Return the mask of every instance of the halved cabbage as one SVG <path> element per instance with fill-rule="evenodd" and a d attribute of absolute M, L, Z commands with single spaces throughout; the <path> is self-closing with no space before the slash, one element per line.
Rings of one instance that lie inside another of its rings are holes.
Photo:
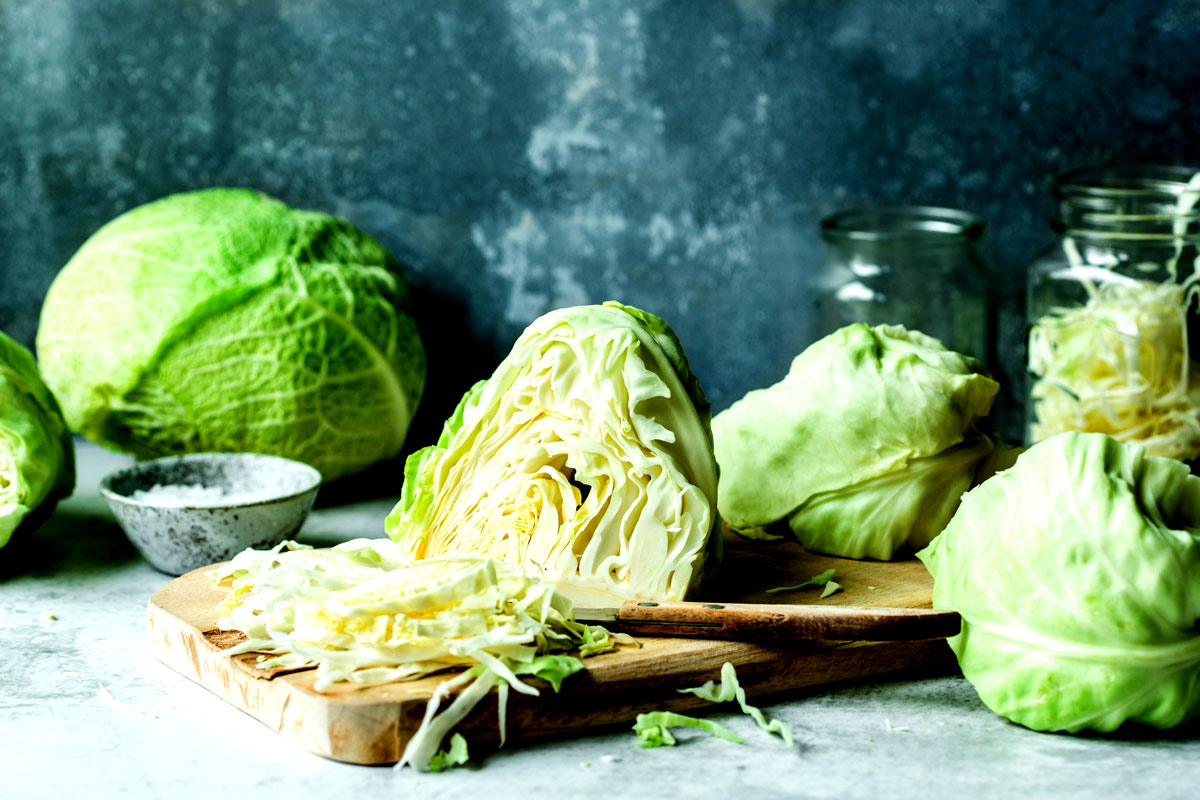
<path fill-rule="evenodd" d="M 562 309 L 539 318 L 524 333 L 490 379 L 473 386 L 445 425 L 437 444 L 412 454 L 406 464 L 402 498 L 385 522 L 388 534 L 418 559 L 447 554 L 480 554 L 541 572 L 579 603 L 606 604 L 615 599 L 681 600 L 699 581 L 707 558 L 711 567 L 719 556 L 716 503 L 717 477 L 707 403 L 673 332 L 661 319 L 638 309 L 613 303 Z"/>

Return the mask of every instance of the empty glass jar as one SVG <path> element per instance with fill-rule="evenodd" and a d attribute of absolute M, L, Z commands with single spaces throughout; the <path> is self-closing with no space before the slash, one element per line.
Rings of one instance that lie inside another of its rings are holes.
<path fill-rule="evenodd" d="M 820 337 L 850 323 L 900 324 L 935 337 L 954 350 L 988 362 L 991 316 L 986 269 L 977 249 L 985 229 L 981 217 L 958 209 L 918 206 L 848 208 L 828 216 L 820 223 L 827 253 L 816 289 L 816 314 Z"/>
<path fill-rule="evenodd" d="M 1055 184 L 1058 214 L 1053 223 L 1058 242 L 1032 265 L 1028 277 L 1027 320 L 1029 324 L 1027 434 L 1030 443 L 1067 430 L 1103 432 L 1122 440 L 1146 445 L 1147 453 L 1192 461 L 1200 452 L 1200 366 L 1197 362 L 1197 247 L 1200 242 L 1200 171 L 1179 165 L 1089 168 L 1065 174 Z"/>

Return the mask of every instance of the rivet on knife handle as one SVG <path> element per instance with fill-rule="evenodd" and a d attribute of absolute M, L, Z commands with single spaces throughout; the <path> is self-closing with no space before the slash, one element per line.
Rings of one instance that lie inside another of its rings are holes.
<path fill-rule="evenodd" d="M 768 639 L 885 641 L 943 638 L 957 634 L 960 628 L 960 617 L 954 612 L 923 609 L 802 605 L 678 602 L 645 602 L 629 601 L 614 612 L 589 614 L 593 609 L 577 609 L 577 617 L 582 620 L 594 620 L 631 633 L 647 635 L 668 635 L 749 640 Z"/>

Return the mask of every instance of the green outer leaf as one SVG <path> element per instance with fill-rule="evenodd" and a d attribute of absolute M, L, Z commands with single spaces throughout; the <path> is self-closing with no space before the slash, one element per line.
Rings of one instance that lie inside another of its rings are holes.
<path fill-rule="evenodd" d="M 957 611 L 963 617 L 962 632 L 950 640 L 965 675 L 991 710 L 1035 730 L 1112 731 L 1128 720 L 1168 729 L 1196 715 L 1200 705 L 1200 480 L 1176 460 L 1146 457 L 1143 450 L 1098 434 L 1067 433 L 1046 440 L 1025 451 L 1011 468 L 993 476 L 967 494 L 944 533 L 918 555 L 934 576 L 933 606 Z"/>
<path fill-rule="evenodd" d="M 0 331 L 0 546 L 5 545 L 19 526 L 33 524 L 51 511 L 58 500 L 71 495 L 75 480 L 73 443 L 55 399 L 43 382 L 31 353 Z"/>
<path fill-rule="evenodd" d="M 434 471 L 436 464 L 462 425 L 466 409 L 476 404 L 486 381 L 477 381 L 462 397 L 451 415 L 444 424 L 436 444 L 414 451 L 406 459 L 400 500 L 385 519 L 385 531 L 415 530 L 424 524 L 426 516 L 435 498 Z"/>
<path fill-rule="evenodd" d="M 580 659 L 572 656 L 551 654 L 536 657 L 528 663 L 518 663 L 513 666 L 513 673 L 519 675 L 533 675 L 549 682 L 556 694 L 560 691 L 563 680 L 567 677 L 583 669 L 584 665 Z"/>
<path fill-rule="evenodd" d="M 731 525 L 730 529 L 747 539 L 763 541 L 777 541 L 783 539 L 784 535 L 771 533 L 761 526 L 750 526 L 743 528 L 736 528 Z"/>
<path fill-rule="evenodd" d="M 899 552 L 909 553 L 924 546 L 943 530 L 957 508 L 962 494 L 970 488 L 978 463 L 991 451 L 992 443 L 988 438 L 977 435 L 932 456 L 910 460 L 905 467 L 838 490 L 813 495 L 786 519 L 795 536 L 807 549 L 852 558 L 892 559 Z"/>
<path fill-rule="evenodd" d="M 680 727 L 699 728 L 719 738 L 738 744 L 744 743 L 744 739 L 718 723 L 711 720 L 698 718 L 667 711 L 656 711 L 637 715 L 633 731 L 637 734 L 639 747 L 647 748 L 664 746 L 673 746 L 678 742 L 670 732 L 669 727 Z"/>
<path fill-rule="evenodd" d="M 436 447 L 444 449 L 449 446 L 455 434 L 462 428 L 465 414 L 467 409 L 476 405 L 486 384 L 486 380 L 480 380 L 475 383 L 464 395 L 456 406 L 455 410 L 443 425 Z"/>
<path fill-rule="evenodd" d="M 426 363 L 415 324 L 407 311 L 407 292 L 392 260 L 379 244 L 347 222 L 319 213 L 294 210 L 257 192 L 240 189 L 212 189 L 171 196 L 132 210 L 109 223 L 89 239 L 54 280 L 43 308 L 37 344 L 47 382 L 59 395 L 69 426 L 103 445 L 147 457 L 201 450 L 249 450 L 288 456 L 313 463 L 328 479 L 353 472 L 398 452 L 423 389 Z"/>
<path fill-rule="evenodd" d="M 461 734 L 455 732 L 450 738 L 450 748 L 440 750 L 430 758 L 427 766 L 428 772 L 439 773 L 453 767 L 467 764 L 469 757 L 467 742 Z"/>
<path fill-rule="evenodd" d="M 797 355 L 786 378 L 773 386 L 751 392 L 713 419 L 715 449 L 721 469 L 719 499 L 721 514 L 734 530 L 760 528 L 785 518 L 805 546 L 832 554 L 889 558 L 899 545 L 921 546 L 949 517 L 944 511 L 969 484 L 974 463 L 987 454 L 991 444 L 978 430 L 979 421 L 988 413 L 999 385 L 981 372 L 977 361 L 948 350 L 929 336 L 897 326 L 869 326 L 859 323 L 834 332 Z M 922 484 L 901 503 L 895 502 L 895 492 L 910 476 Z M 961 444 L 963 459 L 940 471 L 941 456 Z M 876 541 L 874 548 L 844 541 L 855 534 Z M 868 511 L 875 515 L 864 523 L 860 516 Z M 924 463 L 927 469 L 910 469 Z"/>

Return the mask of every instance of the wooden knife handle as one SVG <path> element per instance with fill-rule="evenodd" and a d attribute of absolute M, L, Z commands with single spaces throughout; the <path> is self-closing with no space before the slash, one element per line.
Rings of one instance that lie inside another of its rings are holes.
<path fill-rule="evenodd" d="M 945 638 L 959 633 L 961 621 L 957 612 L 936 610 L 833 606 L 682 602 L 649 602 L 629 601 L 620 607 L 615 627 L 633 634 L 721 638 L 741 640 L 773 639 L 867 641 L 891 641 Z"/>

